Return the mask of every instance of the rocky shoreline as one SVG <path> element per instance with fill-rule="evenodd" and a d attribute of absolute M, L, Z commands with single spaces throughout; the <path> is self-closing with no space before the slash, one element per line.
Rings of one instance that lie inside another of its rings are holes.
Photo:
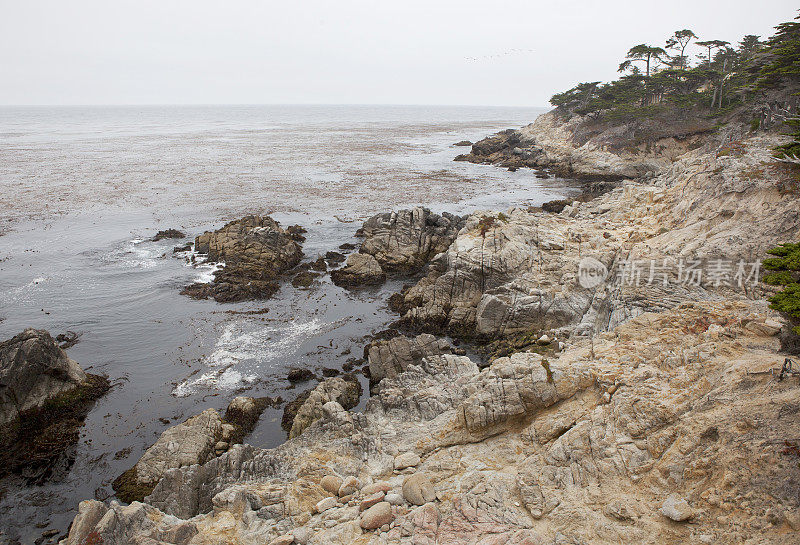
<path fill-rule="evenodd" d="M 47 331 L 28 329 L 10 339 L 0 343 L 0 447 L 0 478 L 13 474 L 21 475 L 29 484 L 40 484 L 69 470 L 75 455 L 74 448 L 79 439 L 79 430 L 95 401 L 111 389 L 107 377 L 87 373 L 74 361 L 69 358 Z"/>
<path fill-rule="evenodd" d="M 328 378 L 301 395 L 283 415 L 289 441 L 272 450 L 239 443 L 247 430 L 210 409 L 165 432 L 138 463 L 132 504 L 84 500 L 63 544 L 108 543 L 436 544 L 719 543 L 785 543 L 800 531 L 800 449 L 796 432 L 800 423 L 800 389 L 795 379 L 778 381 L 770 371 L 782 364 L 781 339 L 789 328 L 762 300 L 770 292 L 751 271 L 766 249 L 800 236 L 798 196 L 779 183 L 785 173 L 769 154 L 781 137 L 731 126 L 724 135 L 703 130 L 650 143 L 637 151 L 617 147 L 606 132 L 583 137 L 581 119 L 562 120 L 550 112 L 528 126 L 478 141 L 464 160 L 512 168 L 529 167 L 599 182 L 601 196 L 533 209 L 479 212 L 463 218 L 419 208 L 375 215 L 363 224 L 361 247 L 329 275 L 336 284 L 350 288 L 380 283 L 390 275 L 410 280 L 389 302 L 402 328 L 364 346 L 363 372 L 370 378 L 371 394 L 363 412 L 351 412 L 361 393 L 349 376 Z M 303 259 L 299 230 L 283 229 L 269 217 L 248 217 L 196 238 L 195 249 L 226 265 L 212 284 L 187 288 L 187 294 L 225 301 L 269 297 Z M 686 279 L 689 262 L 731 268 Z M 248 423 L 257 417 L 258 400 L 234 399 Z M 482 344 L 486 362 L 465 356 L 461 342 Z M 303 270 L 320 273 L 342 262 L 332 256 Z M 742 153 L 724 153 L 731 137 L 741 142 Z M 583 276 L 590 258 L 592 276 Z"/>

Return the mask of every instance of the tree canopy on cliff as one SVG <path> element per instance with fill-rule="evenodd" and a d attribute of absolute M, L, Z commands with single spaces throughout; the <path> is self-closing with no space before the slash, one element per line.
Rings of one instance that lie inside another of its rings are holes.
<path fill-rule="evenodd" d="M 664 48 L 646 44 L 632 46 L 618 70 L 626 73 L 617 80 L 606 83 L 596 82 L 582 83 L 564 92 L 553 95 L 551 102 L 564 115 L 586 115 L 596 119 L 617 119 L 628 120 L 651 117 L 667 111 L 692 109 L 708 115 L 716 115 L 746 103 L 759 93 L 792 82 L 795 86 L 800 80 L 800 23 L 793 21 L 777 25 L 775 34 L 764 43 L 756 35 L 747 35 L 736 45 L 721 39 L 698 40 L 697 35 L 690 29 L 678 30 L 666 40 Z M 689 54 L 694 46 L 701 49 L 696 62 L 692 64 Z M 800 143 L 789 151 L 800 153 Z"/>

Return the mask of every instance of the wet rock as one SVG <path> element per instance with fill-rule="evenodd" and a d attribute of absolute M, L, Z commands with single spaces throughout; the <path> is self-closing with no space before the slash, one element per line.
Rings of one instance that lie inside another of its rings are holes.
<path fill-rule="evenodd" d="M 292 282 L 292 286 L 296 288 L 307 288 L 311 286 L 314 282 L 314 280 L 320 276 L 320 273 L 309 271 L 302 271 L 293 277 Z"/>
<path fill-rule="evenodd" d="M 245 436 L 251 432 L 255 427 L 264 409 L 268 407 L 275 407 L 281 404 L 283 400 L 279 398 L 263 397 L 256 398 L 245 396 L 236 396 L 229 404 L 224 415 L 223 435 L 225 435 L 225 424 L 234 426 L 232 432 L 225 436 L 226 441 L 232 444 L 241 442 Z"/>
<path fill-rule="evenodd" d="M 348 256 L 346 264 L 343 268 L 331 271 L 331 278 L 334 284 L 341 287 L 355 287 L 375 284 L 379 284 L 385 281 L 386 275 L 378 262 L 373 256 L 359 253 L 355 253 Z"/>
<path fill-rule="evenodd" d="M 324 368 L 322 371 L 322 375 L 327 378 L 338 376 L 342 373 L 338 369 L 332 368 Z"/>
<path fill-rule="evenodd" d="M 334 265 L 342 263 L 346 260 L 346 256 L 341 253 L 333 251 L 328 251 L 325 255 L 325 259 L 330 265 Z"/>
<path fill-rule="evenodd" d="M 472 146 L 473 144 L 471 141 L 467 140 L 463 140 L 453 144 L 456 146 Z"/>
<path fill-rule="evenodd" d="M 69 358 L 46 330 L 27 329 L 21 333 L 0 344 L 0 477 L 9 472 L 22 472 L 29 482 L 42 482 L 53 475 L 58 467 L 70 467 L 68 462 L 62 463 L 66 457 L 75 456 L 71 448 L 79 440 L 79 429 L 94 402 L 109 389 L 109 381 L 104 377 L 85 373 L 77 363 Z"/>
<path fill-rule="evenodd" d="M 310 369 L 298 368 L 294 368 L 289 371 L 287 376 L 287 380 L 292 383 L 305 382 L 316 378 L 315 374 Z"/>
<path fill-rule="evenodd" d="M 420 472 L 407 477 L 404 481 L 402 487 L 402 494 L 404 499 L 408 502 L 414 505 L 422 505 L 428 502 L 433 501 L 436 497 L 435 488 L 426 474 Z"/>
<path fill-rule="evenodd" d="M 414 338 L 399 336 L 386 340 L 379 340 L 369 345 L 367 350 L 371 384 L 377 384 L 385 377 L 395 377 L 410 365 L 417 364 L 425 357 L 455 352 L 457 350 L 444 339 L 437 338 L 429 334 L 422 334 Z"/>
<path fill-rule="evenodd" d="M 277 290 L 280 275 L 297 265 L 302 257 L 301 246 L 292 237 L 291 233 L 284 230 L 270 217 L 248 216 L 229 223 L 217 231 L 204 233 L 195 239 L 195 251 L 208 254 L 208 260 L 212 262 L 224 261 L 225 267 L 217 271 L 212 282 L 207 284 L 196 283 L 186 287 L 181 293 L 197 298 L 211 297 L 220 302 L 230 302 L 251 299 L 262 299 L 271 297 Z"/>
<path fill-rule="evenodd" d="M 325 257 L 320 256 L 314 261 L 310 263 L 310 268 L 314 270 L 319 272 L 323 272 L 327 271 L 327 263 Z"/>
<path fill-rule="evenodd" d="M 0 342 L 0 400 L 0 426 L 18 419 L 21 412 L 41 407 L 47 401 L 85 384 L 87 380 L 87 376 L 77 363 L 70 359 L 45 330 L 28 329 L 8 340 Z"/>
<path fill-rule="evenodd" d="M 346 251 L 351 251 L 356 249 L 358 245 L 351 243 L 344 243 L 339 246 L 340 251 L 341 250 Z"/>
<path fill-rule="evenodd" d="M 379 502 L 362 513 L 360 521 L 360 526 L 367 530 L 376 529 L 389 524 L 394 520 L 394 516 L 392 513 L 392 506 L 387 502 Z"/>
<path fill-rule="evenodd" d="M 354 377 L 334 377 L 321 382 L 318 386 L 311 390 L 297 410 L 296 414 L 293 419 L 289 434 L 290 438 L 298 436 L 309 426 L 324 415 L 323 407 L 326 403 L 334 401 L 344 408 L 349 409 L 357 405 L 361 394 L 361 385 Z"/>
<path fill-rule="evenodd" d="M 73 331 L 68 331 L 65 333 L 59 334 L 55 337 L 55 341 L 59 344 L 59 348 L 65 350 L 73 346 L 78 343 L 81 335 Z"/>
<path fill-rule="evenodd" d="M 464 223 L 463 218 L 447 213 L 438 216 L 426 208 L 417 207 L 413 209 L 381 214 L 371 217 L 361 226 L 364 238 L 359 253 L 373 255 L 384 272 L 411 274 L 418 272 L 436 255 L 447 250 Z"/>
<path fill-rule="evenodd" d="M 174 229 L 168 229 L 164 230 L 158 231 L 156 235 L 151 240 L 155 242 L 164 239 L 176 239 L 185 238 L 186 234 L 180 230 Z"/>
<path fill-rule="evenodd" d="M 285 231 L 288 236 L 294 240 L 299 243 L 303 243 L 306 239 L 304 235 L 308 232 L 306 229 L 299 225 L 292 225 L 287 227 Z"/>
<path fill-rule="evenodd" d="M 173 254 L 188 252 L 192 251 L 193 245 L 190 241 L 180 246 L 177 246 L 173 247 Z"/>
<path fill-rule="evenodd" d="M 541 207 L 544 212 L 554 213 L 556 214 L 562 212 L 566 206 L 570 205 L 574 201 L 570 200 L 554 200 L 543 203 Z"/>

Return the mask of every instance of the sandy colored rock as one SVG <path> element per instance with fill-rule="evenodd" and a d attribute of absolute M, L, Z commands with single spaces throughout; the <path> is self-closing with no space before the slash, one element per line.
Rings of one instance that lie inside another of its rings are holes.
<path fill-rule="evenodd" d="M 318 502 L 315 506 L 316 512 L 321 513 L 338 505 L 338 499 L 332 496 L 323 499 Z"/>
<path fill-rule="evenodd" d="M 355 253 L 348 256 L 345 266 L 340 269 L 333 270 L 330 274 L 332 280 L 337 286 L 346 287 L 354 287 L 384 283 L 386 275 L 377 260 L 372 256 L 367 254 Z"/>
<path fill-rule="evenodd" d="M 360 526 L 365 529 L 369 530 L 379 528 L 387 524 L 389 524 L 394 520 L 394 516 L 392 513 L 392 506 L 386 502 L 379 502 L 362 513 L 360 521 Z"/>
<path fill-rule="evenodd" d="M 369 508 L 376 504 L 384 499 L 386 493 L 379 491 L 367 496 L 360 502 L 359 507 L 359 511 L 364 511 Z"/>
<path fill-rule="evenodd" d="M 429 334 L 422 334 L 415 337 L 398 336 L 390 339 L 373 342 L 368 348 L 368 361 L 370 372 L 370 382 L 376 384 L 386 377 L 395 377 L 413 364 L 418 365 L 423 358 L 434 355 L 452 353 L 456 350 L 444 339 L 439 339 Z"/>
<path fill-rule="evenodd" d="M 334 495 L 338 494 L 338 491 L 342 484 L 342 480 L 340 477 L 333 475 L 327 475 L 320 480 L 320 484 L 324 490 Z"/>
<path fill-rule="evenodd" d="M 205 463 L 168 470 L 143 505 L 94 504 L 81 510 L 72 527 L 83 532 L 66 545 L 81 545 L 92 530 L 108 545 L 121 545 L 135 539 L 161 541 L 165 531 L 190 522 L 197 530 L 196 542 L 214 542 L 234 529 L 240 542 L 268 543 L 274 536 L 304 528 L 309 543 L 525 544 L 716 543 L 785 544 L 800 506 L 797 489 L 800 478 L 793 441 L 800 423 L 800 390 L 794 380 L 778 381 L 768 370 L 781 366 L 780 339 L 761 326 L 777 320 L 756 284 L 745 294 L 731 286 L 635 285 L 622 281 L 621 268 L 630 258 L 746 257 L 784 240 L 795 240 L 800 224 L 795 195 L 778 190 L 774 179 L 756 173 L 770 164 L 771 150 L 780 140 L 773 135 L 728 132 L 655 145 L 652 151 L 614 153 L 584 142 L 586 135 L 569 133 L 581 120 L 559 123 L 550 115 L 532 127 L 491 144 L 499 154 L 530 151 L 586 174 L 617 177 L 630 173 L 645 173 L 590 202 L 575 202 L 556 214 L 517 209 L 473 214 L 445 252 L 428 264 L 425 277 L 401 295 L 405 323 L 494 338 L 516 332 L 538 339 L 543 333 L 566 342 L 561 351 L 517 352 L 492 360 L 483 370 L 470 358 L 449 354 L 427 356 L 383 378 L 361 413 L 350 413 L 333 400 L 322 405 L 322 416 L 302 433 L 272 450 L 241 445 Z M 394 520 L 368 520 L 380 535 L 364 535 L 359 506 L 337 503 L 320 515 L 313 507 L 325 496 L 319 479 L 333 471 L 369 482 L 385 479 L 393 491 L 364 512 L 395 502 Z M 579 284 L 578 264 L 586 255 L 594 256 L 609 273 L 590 289 Z M 410 482 L 392 473 L 396 455 L 413 451 L 426 460 Z M 717 155 L 720 140 L 741 137 L 744 154 Z M 658 511 L 670 494 L 677 494 L 666 510 L 680 519 L 689 507 L 694 516 L 679 524 Z M 425 505 L 410 508 L 395 491 L 400 487 L 411 500 Z"/>
<path fill-rule="evenodd" d="M 338 491 L 338 495 L 341 497 L 349 496 L 355 493 L 359 490 L 360 484 L 357 478 L 352 476 L 349 476 L 344 479 Z"/>
<path fill-rule="evenodd" d="M 404 481 L 402 487 L 402 493 L 405 500 L 414 505 L 421 505 L 434 500 L 436 496 L 434 487 L 427 475 L 421 472 L 407 477 Z"/>
<path fill-rule="evenodd" d="M 406 452 L 395 457 L 394 462 L 394 470 L 401 470 L 417 466 L 420 463 L 421 459 L 419 455 L 413 452 Z"/>
<path fill-rule="evenodd" d="M 214 448 L 222 434 L 222 420 L 218 412 L 214 409 L 207 409 L 198 415 L 191 417 L 184 422 L 165 430 L 154 444 L 148 448 L 134 467 L 137 481 L 143 484 L 152 484 L 157 482 L 168 469 L 181 467 L 205 462 L 214 455 Z"/>
<path fill-rule="evenodd" d="M 693 517 L 694 513 L 686 500 L 671 494 L 663 503 L 659 510 L 661 514 L 670 519 L 677 522 L 683 522 Z"/>
<path fill-rule="evenodd" d="M 354 407 L 358 402 L 361 392 L 361 387 L 357 380 L 348 380 L 338 377 L 333 377 L 322 382 L 313 389 L 297 411 L 289 433 L 290 438 L 298 436 L 311 424 L 324 416 L 323 408 L 326 403 L 334 401 L 346 409 Z"/>
<path fill-rule="evenodd" d="M 366 496 L 372 495 L 378 492 L 382 492 L 387 493 L 392 490 L 392 486 L 388 483 L 384 481 L 378 481 L 371 484 L 366 485 L 361 489 L 361 493 Z"/>

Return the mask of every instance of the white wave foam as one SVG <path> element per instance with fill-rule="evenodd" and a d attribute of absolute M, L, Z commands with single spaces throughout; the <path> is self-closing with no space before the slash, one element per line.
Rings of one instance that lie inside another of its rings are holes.
<path fill-rule="evenodd" d="M 163 252 L 161 248 L 141 243 L 146 242 L 144 239 L 133 239 L 128 241 L 122 246 L 111 251 L 104 259 L 109 262 L 129 267 L 144 268 L 146 269 L 156 267 Z"/>
<path fill-rule="evenodd" d="M 188 396 L 201 388 L 231 390 L 255 382 L 262 373 L 272 367 L 276 362 L 292 359 L 303 342 L 310 338 L 338 327 L 342 321 L 327 323 L 315 318 L 305 322 L 295 321 L 275 327 L 265 327 L 244 320 L 227 324 L 215 344 L 214 350 L 201 361 L 209 369 L 197 378 L 184 380 L 173 391 L 173 395 L 180 397 Z"/>
<path fill-rule="evenodd" d="M 194 282 L 199 283 L 209 283 L 213 281 L 215 272 L 225 267 L 225 262 L 215 262 L 209 263 L 203 262 L 199 263 L 195 262 L 194 267 L 200 273 L 194 278 Z"/>

